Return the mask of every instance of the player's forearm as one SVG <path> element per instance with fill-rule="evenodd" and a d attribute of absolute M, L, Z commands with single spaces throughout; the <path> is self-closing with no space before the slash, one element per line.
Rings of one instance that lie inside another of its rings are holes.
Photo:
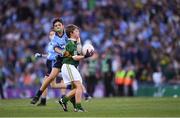
<path fill-rule="evenodd" d="M 41 58 L 39 57 L 47 58 L 48 54 L 45 54 L 37 53 L 33 56 L 35 56 L 35 58 Z"/>
<path fill-rule="evenodd" d="M 48 54 L 42 54 L 43 59 L 44 58 L 47 58 Z"/>
<path fill-rule="evenodd" d="M 82 52 L 82 46 L 80 36 L 77 40 L 77 50 L 78 54 L 81 54 Z"/>
<path fill-rule="evenodd" d="M 81 43 L 78 43 L 77 46 L 77 50 L 78 54 L 81 54 L 82 52 L 82 47 Z"/>
<path fill-rule="evenodd" d="M 57 47 L 55 47 L 54 50 L 58 53 L 63 55 L 64 51 L 64 50 Z"/>
<path fill-rule="evenodd" d="M 77 61 L 81 61 L 79 60 L 84 59 L 84 56 L 82 55 L 76 55 L 71 57 L 73 58 L 73 59 Z"/>

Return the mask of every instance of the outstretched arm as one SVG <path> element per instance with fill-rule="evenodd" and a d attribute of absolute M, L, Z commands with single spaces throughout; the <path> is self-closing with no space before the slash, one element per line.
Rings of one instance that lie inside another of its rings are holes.
<path fill-rule="evenodd" d="M 48 54 L 45 54 L 37 53 L 33 56 L 35 56 L 35 58 L 41 58 L 39 57 L 47 58 Z"/>

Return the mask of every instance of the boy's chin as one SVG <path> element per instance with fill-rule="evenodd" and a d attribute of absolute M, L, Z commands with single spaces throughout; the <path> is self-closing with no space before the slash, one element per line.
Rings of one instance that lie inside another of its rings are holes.
<path fill-rule="evenodd" d="M 61 29 L 58 29 L 54 31 L 61 33 L 63 30 Z"/>

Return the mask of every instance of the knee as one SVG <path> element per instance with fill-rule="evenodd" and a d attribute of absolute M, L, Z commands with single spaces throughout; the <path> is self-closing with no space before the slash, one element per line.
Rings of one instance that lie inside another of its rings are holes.
<path fill-rule="evenodd" d="M 79 90 L 83 90 L 81 83 L 77 83 L 79 84 L 76 84 L 76 89 Z"/>

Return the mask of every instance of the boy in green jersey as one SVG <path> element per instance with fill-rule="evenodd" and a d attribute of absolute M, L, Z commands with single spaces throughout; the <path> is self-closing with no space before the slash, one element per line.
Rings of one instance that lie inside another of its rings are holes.
<path fill-rule="evenodd" d="M 62 75 L 64 82 L 66 85 L 71 83 L 73 87 L 75 88 L 70 91 L 69 92 L 65 97 L 59 100 L 59 102 L 63 108 L 64 111 L 67 111 L 67 107 L 66 105 L 68 101 L 69 101 L 71 97 L 75 96 L 76 106 L 76 112 L 82 112 L 86 111 L 82 108 L 81 103 L 83 88 L 82 82 L 82 78 L 79 71 L 78 71 L 77 67 L 79 63 L 80 60 L 92 56 L 93 52 L 87 52 L 85 56 L 84 55 L 80 55 L 81 52 L 79 51 L 82 49 L 78 49 L 79 47 L 77 46 L 79 42 L 80 44 L 79 32 L 79 28 L 75 25 L 71 25 L 73 24 L 69 25 L 64 29 L 66 29 L 66 33 L 69 39 L 68 38 L 68 42 L 65 48 L 66 52 L 66 54 L 63 59 L 62 64 L 63 62 L 63 65 L 61 69 Z"/>

